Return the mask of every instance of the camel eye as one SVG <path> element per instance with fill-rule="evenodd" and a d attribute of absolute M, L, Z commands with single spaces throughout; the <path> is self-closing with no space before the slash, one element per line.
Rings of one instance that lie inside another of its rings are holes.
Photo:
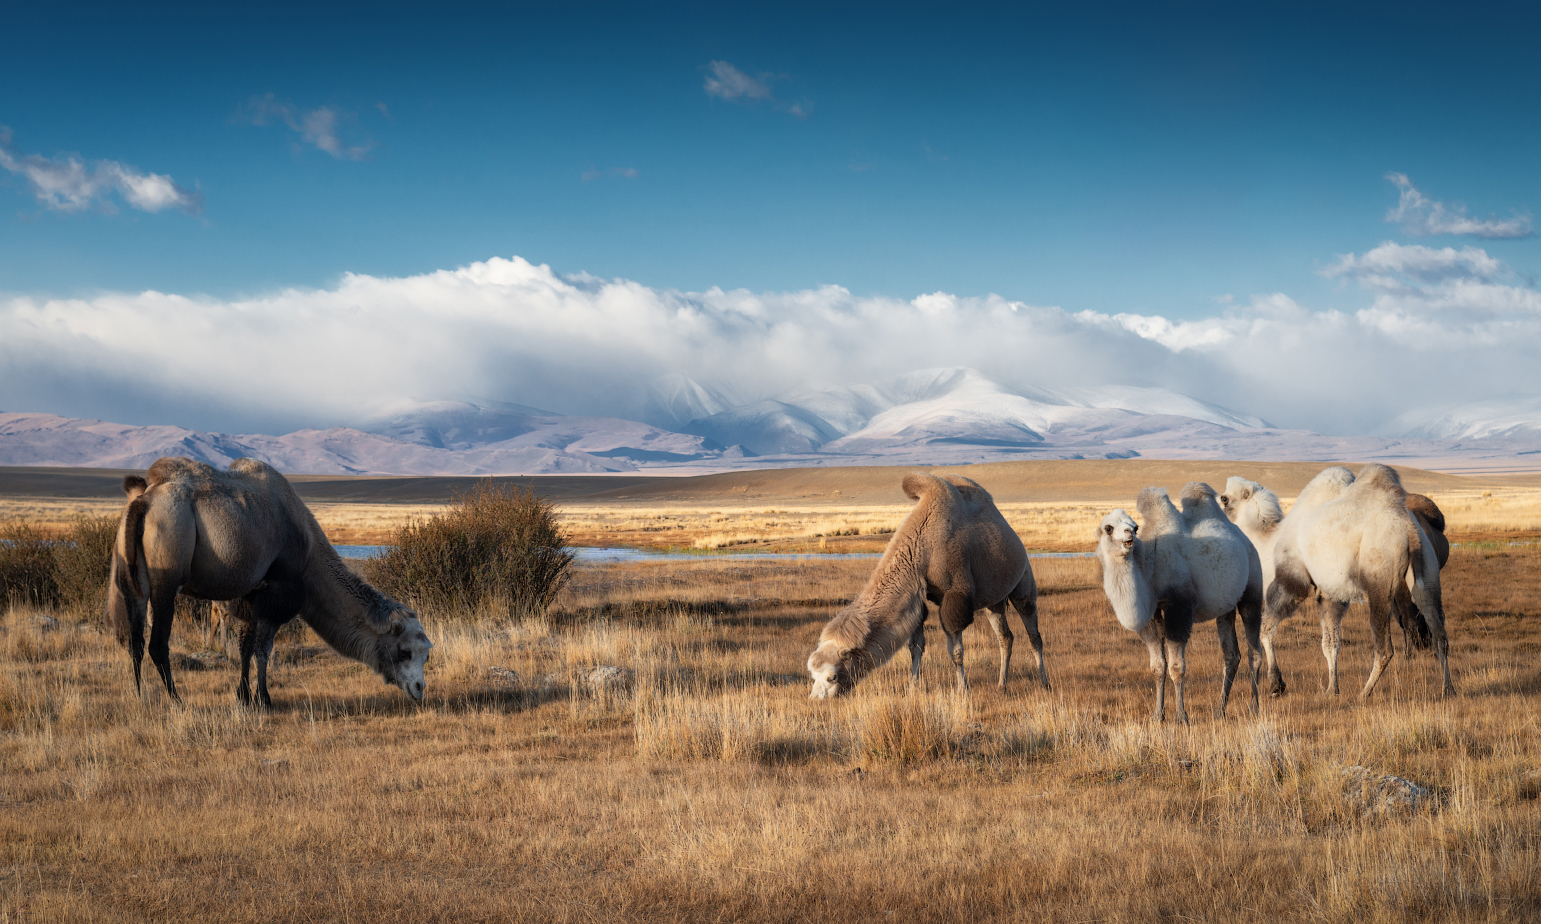
<path fill-rule="evenodd" d="M 405 649 L 398 650 L 397 662 L 409 662 L 412 658 L 412 651 Z"/>
<path fill-rule="evenodd" d="M 1104 531 L 1109 535 L 1111 535 L 1113 531 L 1113 528 L 1111 524 L 1104 525 Z"/>

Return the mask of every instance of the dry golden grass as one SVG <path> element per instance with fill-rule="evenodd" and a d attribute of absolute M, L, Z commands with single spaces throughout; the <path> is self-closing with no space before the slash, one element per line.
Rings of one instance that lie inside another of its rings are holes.
<path fill-rule="evenodd" d="M 135 697 L 125 654 L 103 635 L 71 626 L 43 631 L 31 610 L 10 610 L 0 628 L 0 921 L 288 920 L 607 921 L 1427 920 L 1526 921 L 1541 915 L 1541 648 L 1538 549 L 1456 550 L 1445 579 L 1459 698 L 1440 700 L 1431 657 L 1397 660 L 1367 707 L 1320 692 L 1324 670 L 1311 613 L 1286 622 L 1278 641 L 1292 692 L 1249 717 L 1242 693 L 1223 722 L 1207 718 L 1218 689 L 1220 656 L 1213 629 L 1200 626 L 1189 652 L 1191 728 L 1150 725 L 1144 647 L 1110 617 L 1090 560 L 1036 560 L 1053 693 L 1028 681 L 1021 653 L 1006 695 L 991 685 L 996 654 L 985 630 L 968 632 L 971 695 L 956 695 L 939 636 L 932 639 L 922 690 L 909 692 L 905 654 L 840 701 L 810 702 L 803 663 L 825 618 L 863 582 L 872 562 L 706 562 L 584 566 L 549 616 L 507 626 L 470 615 L 435 622 L 428 702 L 421 708 L 308 636 L 281 639 L 271 714 L 236 707 L 233 668 L 178 673 L 186 705 L 171 706 L 155 684 Z M 1364 814 L 1344 799 L 1343 766 L 1403 776 L 1433 790 L 1431 804 L 1404 813 Z M 1366 616 L 1357 606 L 1345 623 L 1344 673 L 1352 679 L 1368 671 Z M 629 686 L 600 694 L 587 681 L 599 664 L 633 670 Z M 201 647 L 192 627 L 174 637 L 174 651 Z"/>

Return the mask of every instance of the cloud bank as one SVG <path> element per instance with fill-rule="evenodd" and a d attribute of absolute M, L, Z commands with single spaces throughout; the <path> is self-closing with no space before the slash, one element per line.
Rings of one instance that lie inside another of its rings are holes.
<path fill-rule="evenodd" d="M 228 431 L 269 432 L 363 421 L 407 399 L 490 398 L 581 414 L 640 418 L 649 380 L 678 373 L 751 402 L 939 366 L 967 365 L 1008 386 L 1159 386 L 1288 426 L 1341 434 L 1367 433 L 1413 408 L 1507 394 L 1541 394 L 1541 295 L 1480 249 L 1444 250 L 1387 243 L 1363 254 L 1346 254 L 1324 272 L 1362 288 L 1369 303 L 1355 312 L 1312 310 L 1284 294 L 1261 295 L 1218 316 L 1194 321 L 1035 306 L 994 296 L 965 297 L 939 292 L 908 299 L 859 297 L 838 286 L 789 292 L 663 290 L 622 279 L 562 274 L 514 256 L 402 279 L 348 274 L 333 289 L 290 289 L 258 298 L 225 300 L 148 291 L 72 299 L 13 298 L 0 302 L 0 408 Z"/>
<path fill-rule="evenodd" d="M 39 155 L 19 155 L 13 147 L 11 129 L 0 125 L 0 167 L 22 178 L 39 203 L 46 209 L 67 212 L 83 211 L 94 206 L 108 212 L 116 211 L 113 193 L 130 207 L 141 211 L 157 212 L 171 207 L 193 215 L 202 210 L 201 195 L 177 184 L 170 176 L 143 172 L 117 161 L 99 160 L 89 165 L 72 155 L 60 158 L 46 158 Z"/>

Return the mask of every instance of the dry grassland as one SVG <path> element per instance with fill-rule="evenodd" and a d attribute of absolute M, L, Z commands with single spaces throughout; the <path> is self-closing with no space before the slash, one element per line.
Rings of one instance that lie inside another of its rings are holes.
<path fill-rule="evenodd" d="M 87 628 L 39 629 L 30 610 L 10 609 L 0 644 L 0 921 L 973 921 L 1529 921 L 1541 916 L 1541 605 L 1535 597 L 1541 550 L 1458 548 L 1445 577 L 1458 698 L 1441 701 L 1430 656 L 1395 662 L 1367 708 L 1320 692 L 1324 673 L 1314 621 L 1304 612 L 1280 630 L 1280 651 L 1292 692 L 1250 717 L 1240 696 L 1226 720 L 1209 719 L 1221 663 L 1213 629 L 1199 627 L 1189 653 L 1191 728 L 1150 725 L 1144 648 L 1112 620 L 1089 560 L 1037 560 L 1052 693 L 1030 685 L 1020 659 L 1008 694 L 993 689 L 995 650 L 979 627 L 967 633 L 973 693 L 959 698 L 934 635 L 922 692 L 907 693 L 905 655 L 841 701 L 810 702 L 802 665 L 824 620 L 861 585 L 871 561 L 658 563 L 582 567 L 550 618 L 511 625 L 439 618 L 423 708 L 300 633 L 281 638 L 271 714 L 236 707 L 232 667 L 179 672 L 185 706 L 171 706 L 156 686 L 134 696 L 126 653 Z M 1346 796 L 1344 766 L 1403 776 L 1433 791 L 1423 807 L 1383 813 L 1359 810 Z M 1366 616 L 1357 606 L 1344 625 L 1348 688 L 1368 670 Z M 584 679 L 597 664 L 635 671 L 630 690 L 596 693 Z M 187 625 L 172 648 L 191 653 L 202 638 Z"/>

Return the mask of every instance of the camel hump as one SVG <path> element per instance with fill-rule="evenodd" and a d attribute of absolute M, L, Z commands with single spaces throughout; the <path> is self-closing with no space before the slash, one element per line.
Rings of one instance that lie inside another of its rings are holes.
<path fill-rule="evenodd" d="M 956 488 L 965 499 L 977 503 L 994 503 L 988 491 L 975 481 L 967 477 L 954 473 L 944 473 L 941 477 Z"/>
<path fill-rule="evenodd" d="M 218 471 L 208 464 L 184 457 L 162 457 L 152 464 L 146 474 L 148 485 L 151 487 L 173 481 L 207 481 Z"/>
<path fill-rule="evenodd" d="M 1360 470 L 1354 484 L 1366 485 L 1372 489 L 1392 496 L 1405 506 L 1406 492 L 1396 471 L 1390 467 L 1379 463 L 1369 463 Z"/>
<path fill-rule="evenodd" d="M 232 461 L 228 467 L 229 471 L 246 475 L 264 477 L 280 474 L 277 470 L 265 462 L 247 457 L 243 457 Z"/>
<path fill-rule="evenodd" d="M 1191 510 L 1208 510 L 1206 502 L 1216 501 L 1215 506 L 1218 511 L 1217 493 L 1209 484 L 1201 482 L 1190 482 L 1185 485 L 1180 494 L 1180 504 L 1185 514 Z"/>
<path fill-rule="evenodd" d="M 122 486 L 125 493 L 130 500 L 137 498 L 147 490 L 148 484 L 144 477 L 136 475 L 128 475 L 123 478 Z"/>
<path fill-rule="evenodd" d="M 1445 531 L 1446 527 L 1444 515 L 1435 502 L 1430 498 L 1421 494 L 1407 493 L 1406 506 L 1410 511 L 1423 517 L 1426 522 L 1442 535 Z"/>
<path fill-rule="evenodd" d="M 1180 518 L 1179 513 L 1172 503 L 1166 489 L 1158 487 L 1148 487 L 1141 490 L 1136 501 L 1136 508 L 1145 524 L 1151 537 L 1180 527 Z"/>
<path fill-rule="evenodd" d="M 956 493 L 957 489 L 953 484 L 940 477 L 926 473 L 912 472 L 905 476 L 902 483 L 902 488 L 906 496 L 915 502 Z"/>

